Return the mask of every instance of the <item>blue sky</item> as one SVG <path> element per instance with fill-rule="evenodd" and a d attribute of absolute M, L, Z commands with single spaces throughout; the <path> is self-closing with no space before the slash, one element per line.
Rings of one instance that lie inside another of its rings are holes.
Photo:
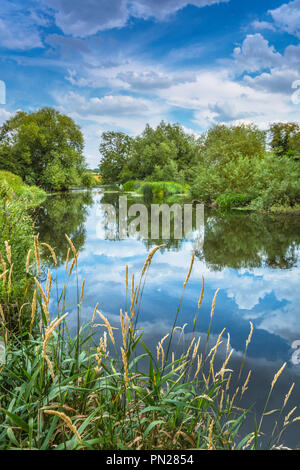
<path fill-rule="evenodd" d="M 154 126 L 163 119 L 170 122 L 180 122 L 188 132 L 199 134 L 215 123 L 255 122 L 263 129 L 272 121 L 300 121 L 300 0 L 284 2 L 280 0 L 85 0 L 0 0 L 0 79 L 6 83 L 6 105 L 0 105 L 0 124 L 19 109 L 30 111 L 46 105 L 53 106 L 74 118 L 84 132 L 86 143 L 85 154 L 90 168 L 100 163 L 98 150 L 101 134 L 104 130 L 120 130 L 134 136 L 140 133 L 147 122 Z"/>

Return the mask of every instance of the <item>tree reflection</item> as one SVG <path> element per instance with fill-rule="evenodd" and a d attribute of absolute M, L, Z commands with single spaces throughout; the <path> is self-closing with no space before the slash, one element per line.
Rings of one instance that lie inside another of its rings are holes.
<path fill-rule="evenodd" d="M 232 212 L 225 214 L 207 213 L 203 251 L 200 257 L 214 270 L 221 270 L 226 267 L 235 269 L 246 268 L 255 268 L 263 266 L 282 269 L 290 269 L 297 264 L 298 257 L 297 250 L 300 244 L 299 218 L 291 216 L 269 215 Z"/>
<path fill-rule="evenodd" d="M 34 214 L 35 226 L 36 231 L 40 234 L 39 239 L 43 242 L 47 243 L 55 249 L 56 254 L 59 265 L 65 262 L 67 254 L 67 246 L 65 234 L 69 235 L 78 250 L 83 247 L 86 239 L 86 232 L 85 223 L 89 207 L 93 202 L 93 196 L 91 192 L 87 191 L 72 191 L 56 195 L 49 196 L 43 205 L 35 210 Z"/>

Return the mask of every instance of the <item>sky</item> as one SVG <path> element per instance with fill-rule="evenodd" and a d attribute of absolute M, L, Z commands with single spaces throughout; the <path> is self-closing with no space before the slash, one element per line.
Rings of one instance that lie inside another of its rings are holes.
<path fill-rule="evenodd" d="M 134 136 L 143 132 L 146 122 L 155 127 L 161 120 L 181 124 L 188 133 L 200 134 L 216 123 L 233 124 L 253 122 L 265 129 L 273 121 L 300 121 L 300 0 L 285 2 L 281 0 L 54 0 L 0 0 L 0 125 L 18 110 L 33 111 L 43 106 L 51 106 L 72 117 L 81 128 L 85 138 L 85 156 L 90 169 L 98 166 L 100 160 L 99 147 L 102 132 L 112 130 L 124 132 Z M 6 103 L 4 97 L 4 84 L 6 88 Z"/>

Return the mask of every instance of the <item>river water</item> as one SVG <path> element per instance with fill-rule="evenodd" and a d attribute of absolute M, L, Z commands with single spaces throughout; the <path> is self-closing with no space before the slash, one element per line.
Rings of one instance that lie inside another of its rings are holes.
<path fill-rule="evenodd" d="M 197 334 L 204 335 L 207 331 L 214 292 L 219 289 L 212 327 L 212 337 L 216 337 L 225 326 L 225 341 L 230 333 L 230 344 L 234 351 L 230 367 L 239 367 L 252 321 L 254 328 L 253 337 L 248 349 L 245 374 L 250 367 L 253 372 L 245 405 L 255 404 L 255 410 L 260 411 L 264 405 L 267 393 L 274 374 L 285 361 L 287 365 L 277 384 L 268 409 L 279 408 L 292 382 L 297 383 L 288 409 L 298 404 L 300 396 L 300 354 L 298 358 L 295 340 L 300 340 L 300 217 L 288 215 L 265 215 L 235 211 L 223 214 L 205 209 L 204 214 L 205 223 L 201 235 L 204 244 L 195 243 L 197 233 L 191 234 L 186 238 L 176 240 L 171 232 L 170 239 L 143 239 L 137 234 L 120 240 L 117 232 L 115 240 L 105 239 L 106 233 L 103 204 L 110 204 L 117 208 L 120 194 L 115 191 L 106 191 L 95 189 L 91 191 L 74 191 L 63 194 L 50 196 L 35 213 L 36 227 L 40 235 L 40 240 L 48 243 L 55 248 L 59 262 L 57 272 L 58 286 L 62 288 L 65 277 L 64 264 L 67 252 L 66 232 L 80 251 L 79 264 L 79 284 L 85 277 L 85 292 L 81 322 L 90 321 L 96 303 L 113 325 L 119 324 L 119 310 L 125 307 L 125 271 L 128 264 L 129 274 L 135 273 L 137 280 L 150 248 L 162 243 L 168 245 L 155 254 L 150 269 L 144 291 L 138 327 L 145 329 L 145 341 L 152 349 L 172 327 L 193 251 L 197 255 L 176 324 L 182 326 L 187 323 L 185 330 L 187 336 L 191 333 L 204 275 L 205 283 L 205 293 L 196 327 Z M 76 280 L 74 276 L 69 280 L 67 304 L 70 328 L 76 330 L 77 321 L 76 304 Z M 293 426 L 286 435 L 286 444 L 294 447 L 300 443 L 299 427 Z M 129 195 L 128 206 L 143 202 L 150 208 L 150 201 L 143 201 L 139 196 Z M 180 203 L 191 202 L 173 198 L 166 203 Z M 271 417 L 266 417 L 266 433 L 271 425 Z"/>

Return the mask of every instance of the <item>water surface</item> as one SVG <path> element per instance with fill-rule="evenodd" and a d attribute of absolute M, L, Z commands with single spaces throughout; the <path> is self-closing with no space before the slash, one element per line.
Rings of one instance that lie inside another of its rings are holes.
<path fill-rule="evenodd" d="M 194 267 L 186 289 L 178 320 L 180 326 L 186 324 L 187 337 L 191 331 L 204 275 L 205 281 L 205 294 L 196 328 L 198 335 L 206 334 L 210 316 L 211 304 L 215 291 L 219 289 L 211 335 L 218 335 L 225 326 L 230 336 L 230 345 L 235 350 L 231 367 L 239 366 L 250 327 L 250 320 L 254 326 L 254 335 L 248 350 L 245 374 L 250 366 L 253 371 L 253 383 L 249 387 L 250 402 L 255 402 L 257 411 L 262 408 L 268 387 L 274 374 L 283 363 L 287 361 L 287 370 L 280 379 L 269 407 L 279 407 L 292 382 L 296 382 L 294 397 L 290 405 L 296 404 L 300 395 L 300 365 L 292 363 L 293 341 L 300 340 L 300 287 L 299 282 L 300 228 L 300 218 L 295 216 L 279 216 L 244 213 L 236 211 L 224 214 L 205 210 L 205 226 L 203 247 L 196 244 L 193 236 L 180 240 L 173 239 L 167 240 L 141 239 L 138 235 L 122 240 L 107 240 L 104 217 L 101 207 L 104 203 L 113 204 L 117 209 L 119 193 L 96 190 L 89 192 L 78 191 L 49 197 L 36 213 L 36 223 L 41 239 L 54 247 L 59 258 L 58 285 L 62 288 L 65 277 L 64 264 L 67 252 L 65 233 L 69 235 L 80 252 L 79 265 L 79 284 L 85 277 L 86 285 L 82 316 L 82 322 L 90 320 L 96 303 L 113 324 L 118 323 L 120 308 L 125 308 L 125 269 L 128 264 L 130 276 L 133 272 L 138 277 L 150 248 L 165 242 L 167 246 L 155 254 L 146 283 L 138 326 L 145 328 L 145 340 L 152 347 L 171 329 L 174 319 L 193 251 L 196 252 Z M 74 275 L 69 282 L 68 299 L 69 324 L 75 331 L 77 323 L 76 302 L 76 280 Z M 287 444 L 294 446 L 300 443 L 300 437 L 292 429 L 287 436 Z M 135 202 L 143 202 L 140 198 L 130 195 L 129 205 Z"/>

